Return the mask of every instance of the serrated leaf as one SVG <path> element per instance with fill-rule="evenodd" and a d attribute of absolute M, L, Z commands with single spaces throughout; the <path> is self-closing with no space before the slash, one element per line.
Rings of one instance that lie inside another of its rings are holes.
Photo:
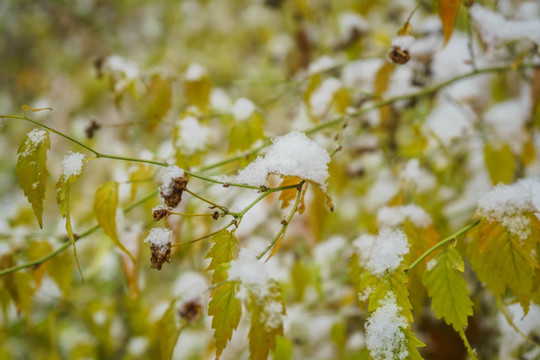
<path fill-rule="evenodd" d="M 371 312 L 375 310 L 379 305 L 380 301 L 383 300 L 390 291 L 393 293 L 396 299 L 396 303 L 401 309 L 402 315 L 410 322 L 414 321 L 411 310 L 412 306 L 409 299 L 409 293 L 407 287 L 408 278 L 404 271 L 400 268 L 381 279 L 373 276 L 369 284 L 374 286 L 374 287 L 369 296 L 369 301 L 368 310 Z"/>
<path fill-rule="evenodd" d="M 278 284 L 272 281 L 269 285 L 269 295 L 267 296 L 261 301 L 254 296 L 253 295 L 248 307 L 251 314 L 251 324 L 249 334 L 249 338 L 250 360 L 266 360 L 270 351 L 276 349 L 276 337 L 283 334 L 283 326 L 282 322 L 278 327 L 269 327 L 266 322 L 269 317 L 267 313 L 265 313 L 265 304 L 268 302 L 279 302 L 283 304 L 280 288 Z"/>
<path fill-rule="evenodd" d="M 171 79 L 163 78 L 159 75 L 156 74 L 152 76 L 148 90 L 149 103 L 148 110 L 149 126 L 151 131 L 154 130 L 157 125 L 166 115 L 171 107 L 172 95 Z"/>
<path fill-rule="evenodd" d="M 527 313 L 533 293 L 535 271 L 539 267 L 537 251 L 537 243 L 540 238 L 540 225 L 538 220 L 532 213 L 527 215 L 531 225 L 531 232 L 527 239 L 521 239 L 516 235 L 511 233 L 501 224 L 491 220 L 482 219 L 478 226 L 471 230 L 469 234 L 472 239 L 467 246 L 467 255 L 478 278 L 491 290 L 495 297 L 499 299 L 504 294 L 507 287 L 511 290 Z"/>
<path fill-rule="evenodd" d="M 73 248 L 73 252 L 78 270 L 84 283 L 84 277 L 83 277 L 79 262 L 76 248 L 75 244 L 75 240 L 72 228 L 69 209 L 69 202 L 70 184 L 77 180 L 80 175 L 74 175 L 70 176 L 66 179 L 64 175 L 62 175 L 59 180 L 56 186 L 57 192 L 57 196 L 56 200 L 60 210 L 61 215 L 65 220 L 65 226 L 69 239 L 72 244 Z"/>
<path fill-rule="evenodd" d="M 159 343 L 160 351 L 162 360 L 168 360 L 172 359 L 175 347 L 182 329 L 178 319 L 176 305 L 176 300 L 173 300 L 160 320 L 158 325 Z"/>
<path fill-rule="evenodd" d="M 39 259 L 53 251 L 51 244 L 47 241 L 35 241 L 30 244 L 28 251 L 28 260 L 33 261 Z M 40 289 L 41 282 L 47 266 L 47 262 L 41 264 L 34 268 L 32 273 L 36 286 L 36 290 Z"/>
<path fill-rule="evenodd" d="M 507 184 L 511 182 L 515 175 L 516 162 L 511 149 L 506 143 L 498 147 L 493 147 L 490 143 L 486 143 L 484 150 L 484 158 L 490 177 L 492 184 L 496 185 L 501 182 Z"/>
<path fill-rule="evenodd" d="M 118 199 L 118 182 L 110 180 L 106 182 L 99 187 L 95 194 L 94 203 L 94 210 L 98 223 L 108 237 L 123 251 L 135 262 L 134 256 L 130 253 L 120 241 L 117 234 L 116 215 L 119 200 Z"/>
<path fill-rule="evenodd" d="M 40 129 L 35 129 L 27 134 L 23 142 L 18 149 L 18 158 L 16 167 L 16 171 L 19 181 L 19 186 L 27 198 L 31 205 L 39 225 L 42 228 L 43 201 L 45 196 L 45 184 L 47 176 L 49 175 L 46 167 L 47 151 L 50 147 L 50 140 L 48 131 Z"/>
<path fill-rule="evenodd" d="M 419 352 L 417 348 L 419 347 L 423 347 L 426 345 L 418 339 L 416 337 L 412 331 L 407 329 L 404 329 L 404 333 L 406 341 L 408 353 L 407 358 L 407 360 L 423 360 L 423 359 Z"/>
<path fill-rule="evenodd" d="M 241 151 L 249 149 L 257 140 L 263 138 L 264 134 L 263 128 L 264 120 L 257 112 L 254 112 L 252 116 L 248 119 L 243 121 L 235 121 L 229 134 L 229 150 L 232 152 L 239 150 Z"/>
<path fill-rule="evenodd" d="M 209 316 L 213 316 L 212 321 L 212 327 L 214 330 L 214 338 L 216 341 L 216 359 L 219 359 L 225 347 L 232 336 L 233 331 L 236 329 L 239 323 L 242 311 L 242 306 L 240 300 L 236 298 L 236 292 L 235 290 L 236 282 L 232 281 L 227 281 L 217 286 L 212 290 L 211 299 L 209 303 L 208 312 Z"/>
<path fill-rule="evenodd" d="M 216 270 L 220 265 L 229 263 L 230 261 L 234 259 L 236 247 L 238 245 L 238 241 L 234 235 L 234 234 L 230 232 L 224 229 L 211 237 L 209 241 L 215 244 L 213 245 L 205 256 L 206 259 L 212 259 L 206 270 L 209 271 L 214 270 L 213 283 L 214 285 L 217 281 L 217 275 L 218 275 Z"/>
<path fill-rule="evenodd" d="M 460 0 L 439 0 L 439 15 L 441 19 L 443 31 L 444 39 L 443 48 L 447 44 L 452 34 L 460 4 Z"/>
<path fill-rule="evenodd" d="M 452 325 L 456 332 L 463 331 L 468 324 L 468 316 L 472 316 L 473 312 L 473 304 L 469 297 L 469 292 L 465 281 L 462 276 L 464 269 L 464 263 L 458 251 L 453 246 L 448 246 L 439 253 L 434 259 L 435 263 L 433 267 L 425 272 L 423 278 L 423 282 L 428 289 L 428 293 L 431 300 L 431 306 L 437 318 L 443 318 L 448 325 Z"/>

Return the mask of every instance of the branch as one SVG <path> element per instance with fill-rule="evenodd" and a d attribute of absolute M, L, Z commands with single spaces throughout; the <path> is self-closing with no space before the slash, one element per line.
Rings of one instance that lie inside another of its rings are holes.
<path fill-rule="evenodd" d="M 409 276 L 412 271 L 416 266 L 433 252 L 444 245 L 450 242 L 469 231 L 480 223 L 481 219 L 477 219 L 476 221 L 461 229 L 455 233 L 444 239 L 429 249 L 423 254 L 411 265 L 407 271 L 407 276 Z"/>

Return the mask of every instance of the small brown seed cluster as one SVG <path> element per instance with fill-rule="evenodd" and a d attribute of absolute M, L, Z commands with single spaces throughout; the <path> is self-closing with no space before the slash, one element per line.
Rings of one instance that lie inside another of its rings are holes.
<path fill-rule="evenodd" d="M 407 63 L 410 59 L 410 54 L 408 50 L 406 49 L 402 50 L 399 46 L 393 46 L 391 50 L 388 55 L 389 57 L 394 63 L 399 64 L 403 64 Z"/>
<path fill-rule="evenodd" d="M 163 189 L 160 193 L 165 203 L 169 207 L 174 208 L 180 203 L 182 196 L 183 191 L 185 190 L 188 182 L 188 177 L 186 173 L 182 177 L 174 178 L 173 177 L 172 182 L 169 186 L 171 187 L 167 193 L 163 193 Z"/>
<path fill-rule="evenodd" d="M 160 270 L 165 262 L 170 263 L 171 261 L 171 244 L 169 241 L 166 245 L 152 244 L 150 245 L 151 255 L 151 268 L 155 269 Z"/>
<path fill-rule="evenodd" d="M 153 217 L 155 221 L 158 221 L 165 217 L 169 215 L 172 210 L 171 208 L 160 207 L 153 210 Z"/>
<path fill-rule="evenodd" d="M 203 311 L 202 305 L 198 299 L 194 299 L 183 303 L 179 310 L 179 315 L 187 321 L 187 322 L 192 323 L 198 320 L 202 315 Z"/>

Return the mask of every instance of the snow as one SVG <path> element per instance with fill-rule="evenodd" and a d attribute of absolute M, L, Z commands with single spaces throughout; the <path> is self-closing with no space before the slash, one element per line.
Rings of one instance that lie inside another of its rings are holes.
<path fill-rule="evenodd" d="M 328 110 L 330 106 L 334 96 L 337 91 L 342 88 L 342 82 L 335 78 L 331 77 L 324 80 L 320 86 L 312 93 L 310 97 L 309 102 L 311 109 L 311 114 L 316 117 L 323 117 Z"/>
<path fill-rule="evenodd" d="M 533 178 L 522 179 L 513 185 L 498 185 L 479 200 L 478 204 L 477 215 L 490 220 L 494 220 L 504 225 L 508 231 L 516 235 L 522 240 L 526 240 L 530 233 L 530 219 L 526 216 L 528 212 L 537 212 L 540 208 L 540 179 Z"/>
<path fill-rule="evenodd" d="M 324 56 L 322 57 L 321 57 L 309 64 L 308 71 L 310 75 L 316 74 L 330 69 L 336 65 L 336 61 L 332 58 L 328 56 Z"/>
<path fill-rule="evenodd" d="M 265 303 L 264 312 L 265 316 L 264 323 L 265 330 L 270 332 L 275 329 L 279 329 L 283 323 L 283 316 L 284 308 L 282 302 L 278 301 L 269 301 Z"/>
<path fill-rule="evenodd" d="M 373 92 L 375 75 L 380 68 L 385 62 L 381 59 L 373 58 L 375 59 L 359 60 L 353 61 L 347 64 L 343 69 L 341 74 L 341 78 L 346 88 L 358 88 L 366 92 Z"/>
<path fill-rule="evenodd" d="M 185 80 L 193 82 L 198 81 L 209 75 L 208 74 L 207 71 L 204 67 L 197 63 L 192 63 L 188 68 L 185 74 Z"/>
<path fill-rule="evenodd" d="M 240 291 L 236 294 L 239 299 L 246 299 L 248 296 L 247 290 L 256 295 L 260 299 L 261 299 L 268 295 L 268 284 L 270 279 L 267 273 L 264 262 L 257 259 L 255 252 L 246 248 L 242 248 L 238 256 L 238 259 L 231 261 L 228 273 L 228 279 L 232 281 L 240 281 L 242 286 Z"/>
<path fill-rule="evenodd" d="M 447 146 L 450 145 L 453 140 L 460 139 L 473 133 L 473 127 L 463 110 L 458 107 L 459 105 L 446 102 L 441 102 L 432 112 L 429 116 L 424 126 L 428 131 L 432 133 Z"/>
<path fill-rule="evenodd" d="M 274 139 L 273 142 L 265 156 L 260 156 L 243 169 L 239 171 L 238 175 L 234 177 L 233 182 L 256 186 L 263 185 L 268 186 L 267 178 L 268 174 L 273 173 L 289 176 L 297 176 L 304 179 L 310 180 L 318 184 L 322 189 L 326 191 L 326 184 L 328 177 L 328 164 L 330 161 L 330 157 L 326 150 L 310 139 L 304 134 L 300 132 L 294 131 L 282 136 Z"/>
<path fill-rule="evenodd" d="M 66 179 L 72 176 L 77 176 L 81 174 L 83 166 L 83 162 L 85 158 L 84 154 L 77 152 L 71 152 L 65 156 L 61 163 L 63 168 L 63 175 Z"/>
<path fill-rule="evenodd" d="M 403 224 L 405 220 L 409 220 L 418 228 L 425 228 L 431 225 L 432 223 L 431 217 L 421 207 L 410 204 L 405 206 L 384 207 L 379 210 L 377 220 L 380 227 L 395 227 Z"/>
<path fill-rule="evenodd" d="M 365 338 L 361 331 L 356 331 L 350 335 L 348 339 L 346 344 L 346 348 L 350 350 L 357 351 L 365 347 Z"/>
<path fill-rule="evenodd" d="M 163 196 L 169 196 L 174 191 L 175 187 L 174 188 L 175 183 L 173 179 L 180 178 L 185 175 L 185 171 L 177 166 L 173 165 L 167 167 L 164 171 L 161 177 L 162 183 L 161 188 L 160 186 L 160 191 Z M 156 207 L 152 211 L 157 209 L 160 207 Z"/>
<path fill-rule="evenodd" d="M 390 291 L 380 303 L 376 310 L 371 314 L 366 323 L 366 344 L 372 358 L 376 360 L 398 359 L 403 360 L 408 357 L 407 342 L 403 331 L 407 326 L 407 321 L 405 317 L 400 314 L 401 308 L 397 305 L 395 295 Z"/>
<path fill-rule="evenodd" d="M 374 245 L 366 264 L 366 268 L 374 275 L 381 278 L 387 273 L 396 270 L 399 266 L 405 254 L 407 254 L 409 250 L 409 244 L 406 235 L 400 230 L 392 231 L 386 228 L 385 228 L 380 231 L 375 240 Z"/>
<path fill-rule="evenodd" d="M 407 50 L 408 52 L 415 41 L 415 37 L 408 35 L 405 36 L 397 36 L 393 38 L 391 44 L 392 48 L 398 48 L 404 51 Z"/>
<path fill-rule="evenodd" d="M 139 74 L 139 70 L 136 64 L 132 61 L 124 58 L 118 55 L 112 55 L 105 60 L 104 66 L 104 70 L 107 71 L 107 70 L 114 74 L 119 74 L 123 75 L 126 79 L 131 80 L 136 78 Z"/>
<path fill-rule="evenodd" d="M 500 141 L 509 145 L 512 150 L 515 154 L 521 154 L 524 144 L 528 139 L 526 128 L 526 123 L 531 113 L 530 89 L 527 85 L 523 90 L 520 98 L 506 101 L 493 106 L 484 116 L 485 122 L 494 136 L 496 140 Z"/>
<path fill-rule="evenodd" d="M 231 101 L 226 91 L 220 88 L 213 88 L 210 95 L 210 103 L 213 110 L 219 111 L 226 112 L 230 110 L 231 105 Z"/>
<path fill-rule="evenodd" d="M 168 247 L 171 242 L 172 236 L 172 230 L 165 228 L 152 228 L 144 241 L 145 243 L 156 246 L 162 248 Z"/>
<path fill-rule="evenodd" d="M 359 256 L 359 261 L 362 266 L 365 266 L 371 255 L 372 250 L 376 240 L 376 236 L 371 234 L 363 234 L 353 240 L 353 244 L 356 248 L 356 251 Z"/>
<path fill-rule="evenodd" d="M 255 104 L 250 100 L 246 98 L 238 98 L 235 102 L 232 108 L 232 112 L 235 119 L 241 121 L 248 120 L 252 116 L 256 109 Z"/>
<path fill-rule="evenodd" d="M 208 142 L 210 133 L 210 129 L 205 126 L 201 126 L 198 120 L 192 116 L 186 116 L 178 123 L 177 138 L 174 145 L 181 150 L 184 155 L 191 155 L 198 151 L 203 150 L 206 146 Z"/>
<path fill-rule="evenodd" d="M 31 147 L 36 147 L 44 141 L 46 137 L 47 133 L 47 131 L 43 129 L 37 128 L 27 134 L 27 142 L 28 142 L 33 146 Z"/>
<path fill-rule="evenodd" d="M 347 40 L 353 38 L 357 34 L 363 34 L 369 32 L 370 28 L 369 23 L 360 15 L 356 13 L 352 12 L 345 12 L 339 15 L 339 24 L 340 34 L 343 38 Z"/>
<path fill-rule="evenodd" d="M 179 297 L 185 302 L 196 300 L 200 301 L 205 297 L 203 296 L 207 290 L 209 286 L 205 277 L 199 273 L 190 271 L 189 271 L 182 274 L 175 283 L 173 292 L 176 297 Z"/>
<path fill-rule="evenodd" d="M 540 45 L 540 19 L 509 20 L 505 19 L 503 15 L 495 12 L 479 5 L 475 4 L 470 9 L 470 13 L 478 30 L 480 36 L 488 48 L 488 53 L 497 46 L 505 43 L 519 40 L 528 39 Z"/>
<path fill-rule="evenodd" d="M 501 333 L 499 340 L 500 344 L 499 349 L 499 359 L 518 359 L 515 353 L 522 344 L 526 343 L 526 341 L 522 335 L 515 331 L 507 321 L 502 312 L 498 317 L 499 328 Z M 508 311 L 515 325 L 526 335 L 530 336 L 531 333 L 540 331 L 540 308 L 538 305 L 532 304 L 526 317 L 520 304 L 513 304 L 508 307 Z M 524 356 L 523 359 L 528 358 L 532 359 L 537 357 L 528 357 Z"/>

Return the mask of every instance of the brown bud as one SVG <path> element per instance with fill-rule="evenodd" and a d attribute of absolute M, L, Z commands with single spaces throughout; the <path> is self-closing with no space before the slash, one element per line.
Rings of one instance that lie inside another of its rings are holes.
<path fill-rule="evenodd" d="M 155 221 L 157 221 L 169 215 L 172 209 L 171 208 L 167 208 L 161 207 L 162 208 L 158 208 L 154 209 L 153 213 L 153 217 Z"/>
<path fill-rule="evenodd" d="M 179 309 L 179 315 L 183 318 L 189 323 L 192 323 L 196 321 L 201 317 L 203 312 L 202 309 L 202 305 L 198 299 L 194 299 L 183 303 Z"/>
<path fill-rule="evenodd" d="M 170 263 L 171 259 L 171 244 L 169 241 L 166 245 L 152 244 L 150 245 L 151 255 L 151 268 L 155 269 L 160 270 L 165 262 Z"/>
<path fill-rule="evenodd" d="M 174 208 L 180 203 L 182 196 L 183 191 L 185 190 L 188 182 L 188 177 L 185 173 L 183 177 L 173 178 L 171 184 L 169 184 L 170 189 L 166 195 L 162 190 L 160 193 L 166 205 L 172 208 Z"/>
<path fill-rule="evenodd" d="M 219 218 L 219 212 L 217 211 L 215 211 L 212 216 L 213 219 L 216 220 Z"/>
<path fill-rule="evenodd" d="M 410 59 L 410 54 L 408 50 L 403 50 L 398 46 L 394 46 L 391 50 L 388 55 L 389 57 L 394 63 L 399 64 L 403 64 L 407 63 Z"/>
<path fill-rule="evenodd" d="M 85 132 L 88 139 L 92 139 L 94 136 L 96 131 L 100 129 L 101 125 L 96 120 L 92 120 L 90 124 L 85 128 Z"/>

